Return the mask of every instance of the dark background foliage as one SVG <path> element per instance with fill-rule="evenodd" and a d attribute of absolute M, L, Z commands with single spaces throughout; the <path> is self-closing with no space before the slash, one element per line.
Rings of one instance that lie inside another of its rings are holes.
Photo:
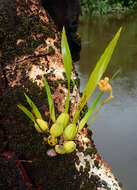
<path fill-rule="evenodd" d="M 120 12 L 135 8 L 137 7 L 137 0 L 81 0 L 82 9 L 82 13 L 84 14 L 91 13 L 94 15 L 97 15 L 109 13 Z"/>

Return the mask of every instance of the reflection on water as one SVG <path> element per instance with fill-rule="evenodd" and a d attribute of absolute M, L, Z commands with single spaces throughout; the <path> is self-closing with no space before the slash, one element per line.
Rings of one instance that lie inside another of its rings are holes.
<path fill-rule="evenodd" d="M 123 30 L 115 52 L 112 58 L 111 63 L 106 73 L 107 76 L 111 76 L 116 70 L 120 68 L 121 72 L 117 78 L 112 82 L 113 91 L 116 99 L 114 99 L 103 107 L 99 113 L 95 121 L 90 128 L 94 131 L 94 138 L 96 145 L 98 149 L 101 154 L 110 165 L 115 175 L 119 178 L 123 185 L 123 190 L 133 190 L 137 189 L 137 121 L 137 21 L 137 14 L 133 14 L 131 15 L 126 15 L 118 19 L 114 18 L 110 18 L 107 22 L 102 22 L 103 18 L 93 19 L 87 19 L 80 25 L 79 32 L 82 38 L 82 47 L 81 58 L 80 62 L 76 66 L 78 71 L 81 79 L 81 90 L 83 90 L 85 84 L 98 59 L 103 52 L 108 43 L 113 37 L 116 32 L 121 25 L 123 26 Z M 89 104 L 91 104 L 95 98 L 98 92 L 98 88 L 94 94 L 89 101 Z"/>

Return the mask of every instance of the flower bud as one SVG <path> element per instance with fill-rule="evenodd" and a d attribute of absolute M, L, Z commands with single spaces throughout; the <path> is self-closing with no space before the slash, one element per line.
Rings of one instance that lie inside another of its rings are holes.
<path fill-rule="evenodd" d="M 60 145 L 56 145 L 55 147 L 55 151 L 59 154 L 65 154 L 66 152 L 63 146 Z"/>
<path fill-rule="evenodd" d="M 67 113 L 62 113 L 58 116 L 57 121 L 57 122 L 61 124 L 63 127 L 64 129 L 67 125 L 69 120 L 69 114 Z"/>
<path fill-rule="evenodd" d="M 51 146 L 55 146 L 58 142 L 56 137 L 50 136 L 48 138 L 48 144 Z"/>
<path fill-rule="evenodd" d="M 63 127 L 60 123 L 56 122 L 55 125 L 54 123 L 50 129 L 50 132 L 51 136 L 57 137 L 61 135 L 63 132 Z"/>
<path fill-rule="evenodd" d="M 63 144 L 65 145 L 63 145 L 66 153 L 72 153 L 76 148 L 76 144 L 72 141 L 68 141 Z"/>
<path fill-rule="evenodd" d="M 45 132 L 48 128 L 48 123 L 45 121 L 41 119 L 36 119 L 35 127 L 37 131 L 41 133 Z"/>
<path fill-rule="evenodd" d="M 71 124 L 67 126 L 64 131 L 64 136 L 66 140 L 72 140 L 75 136 L 77 132 L 77 129 L 75 124 Z"/>

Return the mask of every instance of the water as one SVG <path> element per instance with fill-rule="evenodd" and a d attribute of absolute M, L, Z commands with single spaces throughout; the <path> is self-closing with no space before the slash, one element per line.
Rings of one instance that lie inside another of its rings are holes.
<path fill-rule="evenodd" d="M 115 52 L 113 56 L 109 67 L 105 75 L 110 76 L 119 68 L 121 72 L 116 79 L 112 81 L 113 92 L 115 97 L 112 101 L 102 107 L 96 119 L 91 127 L 94 133 L 93 138 L 95 142 L 97 148 L 99 152 L 110 165 L 115 176 L 119 179 L 123 186 L 124 190 L 137 190 L 137 14 L 133 13 L 117 18 L 109 18 L 107 22 L 102 18 L 94 19 L 96 18 L 86 19 L 81 22 L 79 29 L 80 34 L 82 39 L 82 47 L 81 58 L 79 62 L 76 66 L 78 72 L 81 80 L 81 90 L 83 90 L 86 82 L 91 72 L 100 56 L 103 52 L 108 43 L 113 37 L 116 32 L 121 25 L 123 26 L 123 30 Z M 94 94 L 89 101 L 89 105 L 92 103 L 98 93 L 98 88 Z"/>

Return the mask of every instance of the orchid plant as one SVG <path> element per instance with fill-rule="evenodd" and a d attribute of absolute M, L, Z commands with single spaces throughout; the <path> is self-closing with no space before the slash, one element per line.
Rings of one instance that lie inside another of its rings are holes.
<path fill-rule="evenodd" d="M 53 125 L 49 126 L 48 122 L 43 119 L 40 112 L 37 107 L 31 99 L 25 94 L 25 98 L 30 106 L 32 111 L 29 111 L 27 108 L 20 104 L 18 107 L 20 109 L 31 119 L 34 124 L 34 126 L 39 133 L 47 133 L 48 135 L 47 143 L 51 146 L 55 147 L 55 151 L 59 154 L 63 154 L 72 153 L 76 148 L 76 138 L 77 134 L 81 131 L 91 116 L 92 117 L 91 122 L 94 120 L 98 112 L 102 105 L 103 105 L 109 101 L 113 98 L 112 88 L 109 82 L 109 78 L 105 77 L 102 81 L 101 79 L 110 61 L 112 55 L 115 48 L 121 32 L 122 28 L 120 28 L 100 58 L 90 76 L 78 105 L 75 113 L 73 119 L 70 119 L 70 115 L 68 114 L 70 101 L 70 85 L 72 70 L 72 59 L 65 31 L 63 27 L 61 44 L 62 56 L 68 84 L 68 92 L 65 103 L 64 111 L 56 119 L 55 110 L 54 101 L 53 101 L 49 85 L 45 77 L 43 75 L 42 77 L 47 95 L 48 99 L 50 118 L 52 120 L 52 124 Z M 100 91 L 99 94 L 83 118 L 79 119 L 79 116 L 81 111 L 88 100 L 93 93 L 98 84 Z M 106 100 L 99 104 L 102 96 L 105 92 L 109 92 L 109 96 Z M 111 80 L 118 74 L 115 73 Z M 92 116 L 92 113 L 96 110 L 95 114 Z"/>

